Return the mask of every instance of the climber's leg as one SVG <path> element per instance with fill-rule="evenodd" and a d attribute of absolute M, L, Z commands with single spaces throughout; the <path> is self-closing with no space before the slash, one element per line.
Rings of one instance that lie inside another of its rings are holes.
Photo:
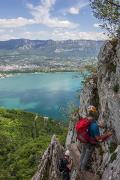
<path fill-rule="evenodd" d="M 81 165 L 82 167 L 83 160 L 85 156 L 87 148 L 88 145 L 83 143 L 82 145 L 82 149 L 80 159 L 80 171 L 81 169 Z"/>
<path fill-rule="evenodd" d="M 90 158 L 91 158 L 93 151 L 94 153 L 95 145 L 91 144 L 87 144 L 85 153 L 84 157 L 82 161 L 81 167 L 81 171 L 86 170 L 87 165 Z"/>
<path fill-rule="evenodd" d="M 69 172 L 65 172 L 67 171 L 63 172 L 63 180 L 70 180 L 70 177 Z"/>

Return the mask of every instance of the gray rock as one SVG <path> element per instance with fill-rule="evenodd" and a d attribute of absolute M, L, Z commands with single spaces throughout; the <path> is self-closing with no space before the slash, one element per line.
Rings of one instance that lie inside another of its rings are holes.
<path fill-rule="evenodd" d="M 107 43 L 102 50 L 99 55 L 98 68 L 98 81 L 97 85 L 98 89 L 99 99 L 100 108 L 99 109 L 100 113 L 99 120 L 103 119 L 103 120 L 107 122 L 108 126 L 109 126 L 111 122 L 112 126 L 113 130 L 114 128 L 116 138 L 119 144 L 120 142 L 120 129 L 119 131 L 120 123 L 120 42 L 113 46 L 110 42 L 107 42 Z"/>
<path fill-rule="evenodd" d="M 99 56 L 97 76 L 97 81 L 94 81 L 94 77 L 92 83 L 91 79 L 85 86 L 81 94 L 80 99 L 80 105 L 81 113 L 82 115 L 86 113 L 86 110 L 89 104 L 94 105 L 98 108 L 99 114 L 98 120 L 104 120 L 106 124 L 107 128 L 113 131 L 113 135 L 111 139 L 107 142 L 106 143 L 102 143 L 102 153 L 101 155 L 101 150 L 97 149 L 96 150 L 93 156 L 94 159 L 93 164 L 93 169 L 96 173 L 103 174 L 102 179 L 103 180 L 116 180 L 120 179 L 120 147 L 118 146 L 117 153 L 117 156 L 115 151 L 111 154 L 109 150 L 110 144 L 113 143 L 120 144 L 120 40 L 116 41 L 110 42 L 108 42 L 102 47 Z M 112 162 L 111 163 L 111 158 L 115 158 L 117 159 Z M 97 101 L 94 99 L 97 98 Z"/>
<path fill-rule="evenodd" d="M 48 148 L 44 153 L 41 160 L 37 171 L 33 177 L 32 180 L 42 180 L 46 179 L 51 180 L 61 180 L 61 175 L 58 169 L 58 164 L 59 160 L 63 153 L 63 148 L 59 143 L 56 138 L 54 134 L 54 136 L 52 138 L 51 142 Z"/>
<path fill-rule="evenodd" d="M 120 145 L 119 145 L 115 152 L 112 154 L 111 153 L 110 159 L 108 165 L 103 174 L 102 179 L 103 180 L 108 180 L 106 179 L 113 180 L 120 180 Z"/>

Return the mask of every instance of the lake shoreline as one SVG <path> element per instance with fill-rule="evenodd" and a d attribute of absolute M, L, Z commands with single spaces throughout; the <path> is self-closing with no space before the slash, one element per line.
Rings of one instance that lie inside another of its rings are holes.
<path fill-rule="evenodd" d="M 0 73 L 0 79 L 8 78 L 13 76 L 13 74 L 12 73 L 8 74 L 2 73 L 4 74 Z"/>
<path fill-rule="evenodd" d="M 0 71 L 0 79 L 2 79 L 12 77 L 19 74 L 34 74 L 47 73 L 52 73 L 50 74 L 55 73 L 73 73 L 71 72 L 75 73 L 73 72 L 80 73 L 82 72 L 80 71 L 76 71 L 72 70 L 74 71 L 37 71 L 33 72 L 31 71 L 27 72 L 29 71 L 25 72 L 27 71 L 23 72 L 25 71 L 17 72 L 9 72 L 1 73 Z"/>
<path fill-rule="evenodd" d="M 89 64 L 87 65 L 82 65 L 79 67 L 70 67 L 60 68 L 56 67 L 48 68 L 40 67 L 42 68 L 38 67 L 40 68 L 31 69 L 27 68 L 29 69 L 25 68 L 27 69 L 24 68 L 20 69 L 5 69 L 1 70 L 0 68 L 0 74 L 7 74 L 22 73 L 37 73 L 42 72 L 47 73 L 54 72 L 52 73 L 57 72 L 82 72 L 86 70 L 89 71 L 94 72 L 96 71 L 96 67 L 94 63 L 94 66 L 93 64 Z"/>

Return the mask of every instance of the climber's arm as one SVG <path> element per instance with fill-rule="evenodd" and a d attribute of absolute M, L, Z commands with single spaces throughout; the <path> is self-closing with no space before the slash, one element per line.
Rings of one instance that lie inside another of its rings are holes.
<path fill-rule="evenodd" d="M 73 163 L 71 158 L 70 161 L 67 165 L 67 167 L 70 171 L 72 169 L 72 165 Z"/>
<path fill-rule="evenodd" d="M 109 131 L 105 133 L 104 134 L 99 136 L 95 136 L 95 137 L 98 142 L 102 142 L 106 140 L 106 139 L 112 135 L 112 133 L 113 132 Z"/>
<path fill-rule="evenodd" d="M 99 126 L 96 122 L 96 125 L 94 122 L 94 126 L 92 128 L 92 133 L 94 137 L 98 142 L 102 142 L 106 140 L 106 139 L 112 135 L 112 132 L 110 131 L 107 132 L 101 135 L 100 136 Z M 103 128 L 103 123 L 101 125 Z"/>

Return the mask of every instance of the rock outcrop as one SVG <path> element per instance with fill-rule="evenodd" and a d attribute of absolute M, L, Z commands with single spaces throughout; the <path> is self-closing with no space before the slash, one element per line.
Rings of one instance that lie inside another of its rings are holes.
<path fill-rule="evenodd" d="M 102 48 L 99 54 L 98 69 L 96 76 L 91 77 L 87 81 L 83 90 L 81 94 L 80 101 L 80 109 L 81 115 L 85 115 L 86 114 L 86 110 L 89 105 L 94 105 L 98 108 L 99 114 L 98 120 L 104 120 L 104 121 L 106 125 L 106 129 L 108 129 L 112 130 L 113 134 L 112 138 L 107 142 L 106 143 L 102 143 L 102 147 L 97 149 L 93 157 L 93 170 L 98 174 L 99 174 L 102 180 L 116 180 L 120 179 L 120 145 L 119 147 L 120 141 L 120 41 L 118 40 L 114 40 L 106 43 Z"/>
<path fill-rule="evenodd" d="M 103 170 L 102 168 L 103 173 L 102 180 L 107 180 L 109 176 L 109 180 L 116 180 L 120 179 L 120 146 L 119 148 L 120 142 L 120 40 L 114 40 L 110 42 L 107 42 L 101 50 L 100 55 L 99 53 L 98 72 L 98 79 L 97 86 L 99 98 L 99 110 L 100 114 L 99 116 L 99 120 L 103 119 L 106 123 L 107 124 L 107 128 L 112 130 L 113 131 L 113 135 L 111 139 L 106 146 L 107 148 L 103 155 L 103 159 L 102 161 L 101 168 L 103 165 Z M 117 145 L 119 147 L 116 149 Z"/>
<path fill-rule="evenodd" d="M 102 179 L 103 180 L 108 180 L 106 179 L 113 180 L 120 180 L 120 144 L 115 151 L 110 155 L 108 160 L 108 164 L 103 172 Z"/>
<path fill-rule="evenodd" d="M 110 126 L 110 122 L 114 130 L 116 139 L 118 144 L 120 144 L 120 100 L 120 41 L 115 40 L 117 41 L 115 41 L 107 42 L 105 46 L 101 49 L 101 51 L 99 55 L 98 70 L 98 82 L 97 84 L 99 97 L 99 101 L 100 109 L 99 107 L 100 114 L 99 118 L 102 119 Z"/>
<path fill-rule="evenodd" d="M 51 142 L 48 148 L 43 155 L 39 165 L 38 169 L 36 173 L 33 177 L 32 180 L 61 180 L 61 176 L 59 171 L 58 168 L 58 164 L 60 157 L 62 157 L 63 152 L 63 148 L 59 143 L 55 136 L 55 134 L 52 138 Z"/>

